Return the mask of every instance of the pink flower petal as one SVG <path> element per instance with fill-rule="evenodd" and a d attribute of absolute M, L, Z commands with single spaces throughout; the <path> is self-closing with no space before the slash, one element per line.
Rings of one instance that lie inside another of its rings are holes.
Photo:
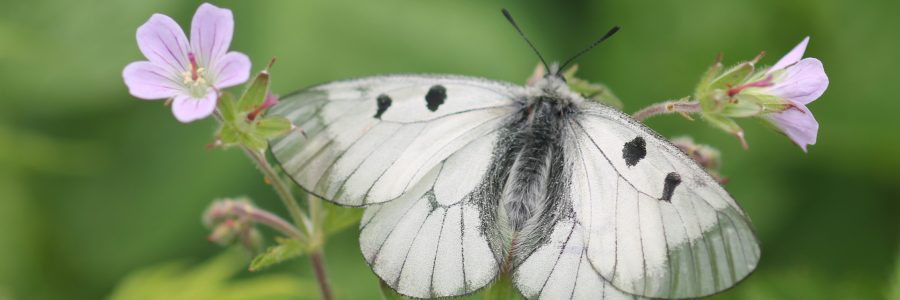
<path fill-rule="evenodd" d="M 774 65 L 771 67 L 767 73 L 783 69 L 788 66 L 797 62 L 802 58 L 807 46 L 809 39 L 808 35 L 797 45 Z"/>
<path fill-rule="evenodd" d="M 829 80 L 824 70 L 822 62 L 814 58 L 806 58 L 796 64 L 789 67 L 785 70 L 785 74 L 778 79 L 776 84 L 770 88 L 770 93 L 805 105 L 815 100 L 821 96 L 827 88 L 829 84 Z"/>
<path fill-rule="evenodd" d="M 127 65 L 123 71 L 123 77 L 131 95 L 140 98 L 149 100 L 170 98 L 182 92 L 183 88 L 175 78 L 163 68 L 148 61 L 138 61 Z"/>
<path fill-rule="evenodd" d="M 229 52 L 220 59 L 213 68 L 212 72 L 216 74 L 214 86 L 221 89 L 241 84 L 247 81 L 250 77 L 251 63 L 249 57 L 242 53 L 236 52 Z"/>
<path fill-rule="evenodd" d="M 183 123 L 187 123 L 208 117 L 212 114 L 216 107 L 217 99 L 217 94 L 214 90 L 210 89 L 206 95 L 202 99 L 198 99 L 183 95 L 176 96 L 172 104 L 172 110 L 177 120 Z"/>
<path fill-rule="evenodd" d="M 187 53 L 189 48 L 189 44 L 182 29 L 170 17 L 159 14 L 154 14 L 148 21 L 138 28 L 136 36 L 139 48 L 144 55 L 148 58 L 150 62 L 163 68 L 170 73 L 178 74 L 188 69 L 189 64 L 187 58 Z"/>
<path fill-rule="evenodd" d="M 795 143 L 807 152 L 807 145 L 812 145 L 816 143 L 818 129 L 819 125 L 811 112 L 808 108 L 801 104 L 795 103 L 796 107 L 782 112 L 769 115 L 768 119 L 791 139 Z"/>
<path fill-rule="evenodd" d="M 198 9 L 193 18 L 191 28 L 191 49 L 197 56 L 199 65 L 209 68 L 215 67 L 216 61 L 226 54 L 231 42 L 233 34 L 234 24 L 233 16 L 231 10 L 219 8 L 209 3 L 204 3 Z"/>

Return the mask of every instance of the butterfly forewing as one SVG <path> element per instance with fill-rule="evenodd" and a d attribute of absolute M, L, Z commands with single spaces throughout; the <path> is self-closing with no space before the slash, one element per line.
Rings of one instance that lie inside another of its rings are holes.
<path fill-rule="evenodd" d="M 672 145 L 647 128 L 611 108 L 587 103 L 582 115 L 574 120 L 573 132 L 580 155 L 575 170 L 586 175 L 573 177 L 573 205 L 578 220 L 586 229 L 587 257 L 600 274 L 620 290 L 636 295 L 658 298 L 688 298 L 710 295 L 729 288 L 747 276 L 758 265 L 759 249 L 749 221 L 740 208 L 715 180 Z"/>
<path fill-rule="evenodd" d="M 502 127 L 506 118 L 521 107 L 513 99 L 523 88 L 502 83 L 469 77 L 441 76 L 397 76 L 380 76 L 325 84 L 286 96 L 270 113 L 288 117 L 299 129 L 272 143 L 272 151 L 286 172 L 304 189 L 338 204 L 356 206 L 385 202 L 399 197 L 406 192 L 436 165 L 469 143 Z"/>

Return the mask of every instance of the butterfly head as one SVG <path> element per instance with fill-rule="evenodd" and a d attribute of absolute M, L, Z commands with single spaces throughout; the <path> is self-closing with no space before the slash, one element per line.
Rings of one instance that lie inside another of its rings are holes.
<path fill-rule="evenodd" d="M 583 97 L 579 94 L 571 90 L 564 78 L 559 72 L 551 72 L 558 66 L 555 64 L 549 67 L 550 72 L 546 73 L 543 77 L 533 82 L 527 86 L 528 102 L 531 104 L 541 101 L 547 101 L 566 106 L 570 104 L 577 104 L 584 101 Z"/>

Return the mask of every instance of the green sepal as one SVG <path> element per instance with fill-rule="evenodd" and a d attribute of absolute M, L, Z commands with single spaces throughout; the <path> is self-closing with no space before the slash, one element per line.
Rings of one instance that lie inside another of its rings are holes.
<path fill-rule="evenodd" d="M 291 122 L 285 117 L 268 117 L 270 118 L 265 118 L 258 121 L 254 124 L 255 129 L 255 133 L 264 139 L 270 139 L 279 137 L 287 133 L 291 130 L 293 126 Z"/>
<path fill-rule="evenodd" d="M 217 135 L 220 142 L 225 146 L 232 146 L 241 143 L 241 134 L 235 127 L 232 123 L 223 123 L 219 130 Z"/>
<path fill-rule="evenodd" d="M 275 240 L 279 244 L 268 248 L 264 253 L 257 256 L 251 261 L 249 269 L 252 272 L 260 270 L 283 262 L 297 257 L 303 255 L 305 247 L 301 242 L 295 239 L 292 239 L 276 237 Z"/>
<path fill-rule="evenodd" d="M 222 116 L 224 123 L 230 123 L 237 119 L 238 113 L 236 100 L 232 94 L 226 92 L 222 94 L 218 100 L 218 108 Z"/>
<path fill-rule="evenodd" d="M 748 61 L 739 64 L 723 72 L 712 81 L 707 88 L 710 89 L 727 89 L 733 86 L 735 86 L 743 82 L 753 73 L 755 69 L 752 61 Z"/>
<path fill-rule="evenodd" d="M 251 132 L 246 132 L 241 135 L 241 143 L 251 149 L 258 151 L 263 151 L 267 148 L 268 144 L 267 145 L 267 140 L 254 132 L 250 131 Z"/>
<path fill-rule="evenodd" d="M 724 66 L 721 62 L 722 58 L 720 54 L 716 59 L 713 64 L 709 67 L 700 80 L 695 91 L 695 98 L 700 99 L 705 97 L 705 93 L 708 93 L 708 88 L 716 75 L 720 73 Z"/>
<path fill-rule="evenodd" d="M 243 112 L 250 112 L 257 108 L 263 104 L 268 93 L 270 84 L 269 75 L 267 70 L 263 70 L 255 77 L 253 81 L 244 93 L 238 102 L 238 111 Z"/>
<path fill-rule="evenodd" d="M 723 108 L 720 113 L 727 117 L 735 117 L 739 118 L 756 116 L 764 112 L 764 107 L 760 104 L 760 100 L 756 96 L 751 95 L 737 94 Z"/>
<path fill-rule="evenodd" d="M 712 125 L 715 127 L 725 131 L 732 134 L 735 134 L 742 131 L 742 128 L 733 120 L 727 117 L 720 115 L 716 114 L 712 114 L 702 113 L 702 117 Z"/>

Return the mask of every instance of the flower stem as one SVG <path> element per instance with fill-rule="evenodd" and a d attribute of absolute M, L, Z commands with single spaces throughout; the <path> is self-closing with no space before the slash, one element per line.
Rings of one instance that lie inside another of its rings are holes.
<path fill-rule="evenodd" d="M 688 114 L 700 112 L 702 111 L 699 101 L 690 101 L 685 98 L 683 99 L 667 101 L 651 105 L 633 114 L 632 117 L 639 121 L 643 121 L 648 118 L 659 115 L 675 113 Z"/>
<path fill-rule="evenodd" d="M 321 250 L 316 250 L 310 253 L 310 262 L 312 263 L 315 274 L 318 280 L 318 283 L 322 299 L 327 300 L 332 300 L 334 299 L 328 278 L 323 255 Z"/>
<path fill-rule="evenodd" d="M 313 224 L 305 212 L 299 205 L 289 188 L 268 162 L 262 153 L 253 150 L 243 146 L 242 149 L 248 157 L 255 162 L 260 170 L 273 187 L 287 209 L 297 227 L 303 227 L 306 231 L 307 237 L 311 236 L 313 232 Z"/>
<path fill-rule="evenodd" d="M 269 163 L 263 151 L 256 151 L 244 145 L 240 145 L 243 151 L 257 166 L 267 180 L 273 187 L 287 209 L 296 227 L 305 229 L 305 237 L 310 246 L 310 257 L 323 300 L 332 300 L 333 296 L 331 290 L 330 285 L 321 251 L 323 243 L 321 224 L 321 220 L 319 215 L 320 205 L 319 199 L 311 195 L 309 197 L 309 207 L 312 213 L 308 214 L 301 208 L 285 180 L 276 171 Z M 220 111 L 216 110 L 214 114 L 218 122 L 223 123 L 224 119 Z"/>

